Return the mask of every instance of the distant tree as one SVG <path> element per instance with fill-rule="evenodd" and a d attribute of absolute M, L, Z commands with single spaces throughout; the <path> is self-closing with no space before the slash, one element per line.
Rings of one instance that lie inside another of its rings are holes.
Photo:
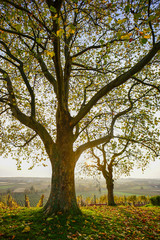
<path fill-rule="evenodd" d="M 129 139 L 129 140 L 117 142 L 118 141 L 113 141 L 112 140 L 110 144 L 104 144 L 100 147 L 97 147 L 97 151 L 96 151 L 92 149 L 92 155 L 96 160 L 94 166 L 90 162 L 89 166 L 87 163 L 87 168 L 91 169 L 92 171 L 92 167 L 96 168 L 99 172 L 100 171 L 105 179 L 108 193 L 108 205 L 115 205 L 114 196 L 114 180 L 124 174 L 125 175 L 129 175 L 134 166 L 138 166 L 140 168 L 145 169 L 147 165 L 150 161 L 155 159 L 159 154 L 158 150 L 157 153 L 153 147 L 153 151 L 149 145 L 147 150 L 147 145 L 143 143 L 145 142 L 135 140 L 133 139 Z M 153 144 L 153 140 L 152 143 L 150 144 Z"/>
<path fill-rule="evenodd" d="M 30 193 L 30 189 L 29 188 L 25 188 L 24 193 L 26 194 Z"/>
<path fill-rule="evenodd" d="M 32 187 L 31 185 L 30 190 L 31 193 L 35 193 L 36 191 L 35 187 L 33 185 Z"/>
<path fill-rule="evenodd" d="M 108 205 L 115 205 L 114 196 L 114 180 L 124 174 L 129 175 L 134 166 L 137 166 L 143 170 L 147 167 L 151 160 L 155 160 L 160 154 L 159 130 L 158 129 L 159 126 L 155 126 L 156 121 L 155 116 L 153 109 L 157 110 L 157 105 L 152 102 L 152 108 L 151 112 L 147 112 L 147 108 L 145 109 L 146 102 L 143 98 L 147 96 L 143 94 L 137 96 L 137 91 L 133 91 L 136 84 L 129 89 L 128 96 L 130 106 L 124 110 L 120 111 L 116 114 L 115 104 L 110 104 L 112 110 L 112 114 L 113 118 L 117 120 L 119 124 L 119 128 L 115 131 L 112 139 L 110 142 L 104 143 L 90 150 L 90 156 L 93 160 L 93 162 L 83 164 L 86 166 L 89 171 L 90 175 L 92 170 L 95 175 L 94 169 L 100 171 L 105 179 L 108 193 Z M 86 130 L 86 134 L 88 137 L 88 141 L 90 141 L 89 134 Z M 143 102 L 142 109 L 140 102 Z"/>
<path fill-rule="evenodd" d="M 115 102 L 117 106 L 117 111 L 127 108 L 130 104 L 126 97 L 126 92 L 133 84 L 138 82 L 142 88 L 137 89 L 137 94 L 144 92 L 148 98 L 148 102 L 155 101 L 156 96 L 158 100 L 159 82 L 159 62 L 158 58 L 160 49 L 159 32 L 159 2 L 139 0 L 135 1 L 82 0 L 43 0 L 39 1 L 21 0 L 0 0 L 0 7 L 0 57 L 1 61 L 0 70 L 0 96 L 1 122 L 0 135 L 2 142 L 1 152 L 8 152 L 14 155 L 18 146 L 19 152 L 25 159 L 24 151 L 27 150 L 27 159 L 33 159 L 33 166 L 39 161 L 49 157 L 52 167 L 51 193 L 44 209 L 45 214 L 50 215 L 60 212 L 67 214 L 80 214 L 76 199 L 74 180 L 74 172 L 77 161 L 84 151 L 110 141 L 113 137 L 113 133 L 117 123 L 117 118 L 110 113 L 110 103 Z M 20 169 L 22 159 L 18 156 L 17 165 Z M 90 135 L 90 142 L 85 133 L 87 128 Z M 149 94 L 155 95 L 154 100 Z"/>

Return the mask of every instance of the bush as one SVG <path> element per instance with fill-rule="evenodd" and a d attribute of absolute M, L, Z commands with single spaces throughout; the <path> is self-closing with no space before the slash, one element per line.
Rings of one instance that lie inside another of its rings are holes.
<path fill-rule="evenodd" d="M 160 195 L 156 196 L 150 198 L 151 204 L 156 206 L 160 206 Z"/>
<path fill-rule="evenodd" d="M 37 207 L 43 207 L 43 202 L 44 196 L 43 193 L 37 205 Z"/>

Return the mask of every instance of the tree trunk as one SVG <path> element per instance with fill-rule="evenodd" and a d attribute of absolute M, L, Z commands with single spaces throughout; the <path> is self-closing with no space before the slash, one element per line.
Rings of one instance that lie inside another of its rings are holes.
<path fill-rule="evenodd" d="M 45 204 L 44 208 L 46 215 L 62 214 L 61 213 L 68 215 L 80 214 L 81 212 L 77 204 L 75 191 L 74 172 L 74 166 L 69 164 L 59 163 L 57 163 L 52 169 L 53 173 L 52 171 L 51 190 L 50 195 L 46 205 Z"/>
<path fill-rule="evenodd" d="M 108 181 L 107 183 L 108 197 L 108 205 L 111 206 L 115 206 L 116 205 L 114 201 L 114 195 L 113 191 L 114 187 L 113 180 L 112 181 Z"/>
<path fill-rule="evenodd" d="M 57 151 L 51 159 L 52 169 L 51 192 L 48 200 L 44 208 L 45 214 L 50 216 L 51 215 L 60 214 L 73 215 L 82 214 L 77 204 L 76 198 L 75 187 L 74 173 L 75 165 L 75 155 L 73 151 L 73 135 L 67 120 L 68 118 L 64 116 L 60 118 L 58 116 L 57 133 L 57 139 L 56 143 L 57 147 Z"/>
<path fill-rule="evenodd" d="M 114 191 L 113 193 L 114 189 L 114 185 L 113 174 L 113 170 L 112 165 L 109 165 L 108 168 L 108 179 L 107 177 L 106 182 L 108 193 L 108 205 L 110 206 L 114 206 L 116 205 L 114 201 Z"/>

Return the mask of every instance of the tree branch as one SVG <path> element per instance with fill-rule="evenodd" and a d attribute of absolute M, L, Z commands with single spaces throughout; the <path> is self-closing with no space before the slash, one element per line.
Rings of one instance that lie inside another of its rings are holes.
<path fill-rule="evenodd" d="M 1 30 L 4 32 L 10 33 L 13 34 L 27 38 L 37 43 L 37 45 L 39 45 L 44 51 L 45 49 L 45 47 L 41 44 L 36 41 L 36 39 L 26 34 L 11 30 L 2 28 L 1 26 L 0 29 Z"/>
<path fill-rule="evenodd" d="M 34 131 L 39 135 L 43 142 L 45 146 L 47 154 L 51 157 L 54 153 L 56 150 L 56 145 L 48 132 L 43 125 L 38 122 L 33 118 L 28 116 L 21 112 L 17 105 L 16 100 L 14 93 L 13 86 L 12 88 L 12 83 L 8 74 L 7 73 L 7 72 L 0 68 L 0 73 L 2 73 L 7 83 L 7 89 L 9 94 L 9 98 L 8 101 L 9 101 L 8 105 L 9 105 L 11 110 L 14 117 L 27 127 L 31 128 Z"/>
<path fill-rule="evenodd" d="M 148 83 L 145 82 L 141 80 L 134 76 L 131 78 L 135 80 L 138 82 L 151 87 L 157 89 L 160 93 L 160 86 L 156 86 L 152 84 Z"/>
<path fill-rule="evenodd" d="M 28 140 L 22 145 L 17 145 L 13 144 L 15 148 L 16 147 L 24 147 L 32 141 L 37 135 L 37 133 L 35 134 Z"/>
<path fill-rule="evenodd" d="M 51 33 L 51 30 L 44 24 L 45 23 L 41 21 L 32 13 L 34 12 L 32 12 L 27 9 L 23 7 L 21 6 L 23 5 L 17 4 L 8 0 L 4 0 L 2 1 L 11 5 L 17 9 L 21 10 L 21 11 L 25 12 L 30 16 L 31 16 L 36 20 L 38 24 L 42 25 L 47 31 L 47 32 Z"/>
<path fill-rule="evenodd" d="M 82 153 L 86 150 L 90 148 L 92 148 L 105 142 L 107 143 L 108 142 L 111 140 L 112 136 L 110 134 L 108 135 L 103 137 L 92 141 L 88 142 L 84 144 L 83 144 L 79 147 L 78 148 L 75 152 L 76 159 L 78 160 L 78 159 Z"/>
<path fill-rule="evenodd" d="M 35 58 L 37 59 L 40 65 L 41 69 L 44 74 L 44 75 L 49 82 L 51 83 L 54 88 L 54 91 L 57 95 L 57 83 L 55 79 L 51 73 L 49 71 L 44 61 L 43 60 L 43 59 L 40 54 L 36 54 L 34 53 Z"/>
<path fill-rule="evenodd" d="M 155 36 L 152 25 L 151 20 L 149 22 L 149 26 L 151 30 L 152 37 L 153 47 L 155 44 Z M 150 16 L 150 12 L 151 0 L 149 0 L 148 3 L 148 19 Z"/>
<path fill-rule="evenodd" d="M 97 101 L 108 93 L 115 88 L 123 84 L 135 74 L 142 70 L 145 65 L 149 63 L 149 62 L 156 54 L 160 49 L 160 40 L 159 42 L 155 44 L 146 56 L 144 57 L 136 64 L 129 70 L 118 77 L 105 86 L 91 98 L 89 102 L 86 104 L 84 108 L 80 110 L 78 114 L 72 119 L 71 124 L 73 126 L 75 126 L 90 110 L 97 102 Z"/>
<path fill-rule="evenodd" d="M 35 99 L 34 92 L 28 80 L 23 68 L 23 62 L 13 55 L 9 49 L 9 47 L 2 41 L 0 41 L 0 45 L 1 44 L 5 47 L 6 51 L 6 54 L 10 57 L 17 62 L 18 62 L 19 65 L 16 65 L 13 63 L 19 70 L 21 74 L 23 80 L 30 94 L 31 100 L 31 117 L 35 118 Z"/>
<path fill-rule="evenodd" d="M 75 54 L 71 56 L 71 58 L 75 58 L 92 49 L 97 49 L 105 47 L 107 47 L 107 45 L 109 45 L 115 42 L 120 41 L 124 41 L 122 40 L 114 39 L 104 44 L 98 45 L 95 46 L 95 45 L 90 46 Z"/>
<path fill-rule="evenodd" d="M 146 144 L 141 141 L 129 138 L 125 137 L 113 136 L 113 138 L 116 138 L 129 141 L 130 142 L 139 144 L 145 147 L 154 152 L 157 157 L 160 155 L 156 152 L 156 150 Z"/>

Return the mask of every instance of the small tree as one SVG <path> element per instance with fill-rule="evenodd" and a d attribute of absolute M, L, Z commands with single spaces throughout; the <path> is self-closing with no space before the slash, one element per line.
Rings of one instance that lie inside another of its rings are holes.
<path fill-rule="evenodd" d="M 40 199 L 37 205 L 37 207 L 43 207 L 44 194 L 42 194 Z"/>
<path fill-rule="evenodd" d="M 115 205 L 114 198 L 114 179 L 120 177 L 122 174 L 129 175 L 134 166 L 141 167 L 143 171 L 149 162 L 154 159 L 158 157 L 160 152 L 159 133 L 158 129 L 156 129 L 155 124 L 156 122 L 153 113 L 149 114 L 145 111 L 145 103 L 148 104 L 144 98 L 147 98 L 147 94 L 137 95 L 137 91 L 134 91 L 134 87 L 137 87 L 137 84 L 133 84 L 128 93 L 128 99 L 130 103 L 130 106 L 122 111 L 116 113 L 117 109 L 115 103 L 110 104 L 112 110 L 111 115 L 114 123 L 115 119 L 118 123 L 117 128 L 114 132 L 113 139 L 109 142 L 96 147 L 91 149 L 90 153 L 92 158 L 95 159 L 95 165 L 87 164 L 87 167 L 93 167 L 102 173 L 103 177 L 105 178 L 108 194 L 108 205 Z M 90 141 L 89 131 L 86 130 L 86 134 L 88 137 L 88 141 Z M 141 110 L 139 101 L 143 101 L 143 107 Z M 153 110 L 153 107 L 157 108 L 156 104 L 151 106 Z"/>
<path fill-rule="evenodd" d="M 10 208 L 17 208 L 18 206 L 18 205 L 15 200 L 14 200 L 10 194 L 9 193 L 6 197 L 7 206 Z"/>

